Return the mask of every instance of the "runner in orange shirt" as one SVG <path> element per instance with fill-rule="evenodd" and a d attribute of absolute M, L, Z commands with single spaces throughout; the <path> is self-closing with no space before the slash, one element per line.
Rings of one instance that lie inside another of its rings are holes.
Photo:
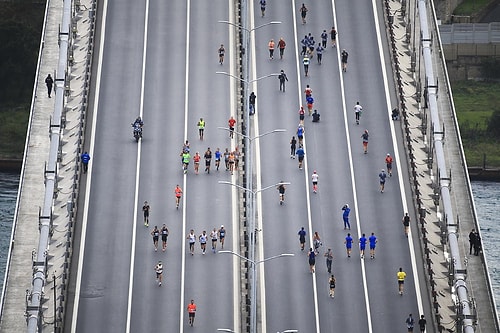
<path fill-rule="evenodd" d="M 274 55 L 275 43 L 273 39 L 272 38 L 268 44 L 269 54 L 270 59 L 272 60 L 274 57 Z"/>
<path fill-rule="evenodd" d="M 182 190 L 179 185 L 176 185 L 175 189 L 174 189 L 176 201 L 176 207 L 178 210 L 180 201 L 182 194 Z"/>
<path fill-rule="evenodd" d="M 196 152 L 193 158 L 194 164 L 195 174 L 198 174 L 199 172 L 199 166 L 201 158 L 201 155 L 200 157 L 199 152 Z"/>
<path fill-rule="evenodd" d="M 393 160 L 392 156 L 388 153 L 387 154 L 385 160 L 387 168 L 387 170 L 389 177 L 392 177 L 392 166 Z"/>
<path fill-rule="evenodd" d="M 231 138 L 235 137 L 234 136 L 234 129 L 236 121 L 233 117 L 234 116 L 231 116 L 228 121 L 228 126 L 230 131 L 229 136 Z"/>
<path fill-rule="evenodd" d="M 187 307 L 188 314 L 189 318 L 189 325 L 192 326 L 193 326 L 194 323 L 195 315 L 197 308 L 196 303 L 195 305 L 194 300 L 191 300 Z"/>

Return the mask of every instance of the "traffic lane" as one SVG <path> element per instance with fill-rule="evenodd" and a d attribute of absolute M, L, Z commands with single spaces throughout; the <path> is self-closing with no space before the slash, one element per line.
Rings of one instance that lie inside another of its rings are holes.
<path fill-rule="evenodd" d="M 89 223 L 87 231 L 81 286 L 77 330 L 82 332 L 100 330 L 124 330 L 126 314 L 126 299 L 130 266 L 129 259 L 119 254 L 130 253 L 130 237 L 131 231 L 128 223 L 133 215 L 132 205 L 134 188 L 132 183 L 123 182 L 123 177 L 118 176 L 117 170 L 127 177 L 135 177 L 134 159 L 136 152 L 134 142 L 128 140 L 130 136 L 128 114 L 131 119 L 134 112 L 130 109 L 131 105 L 139 105 L 139 95 L 127 92 L 139 91 L 139 84 L 133 77 L 140 75 L 140 71 L 135 71 L 141 61 L 141 53 L 134 50 L 130 45 L 130 40 L 140 43 L 142 39 L 140 29 L 132 29 L 131 26 L 141 26 L 142 17 L 129 16 L 131 10 L 138 12 L 143 11 L 143 5 L 130 3 L 117 9 L 110 3 L 111 14 L 108 15 L 106 41 L 113 41 L 105 46 L 103 57 L 103 71 L 100 83 L 101 88 L 96 131 L 96 148 L 92 153 L 93 175 L 88 219 Z M 122 201 L 114 199 L 116 192 L 127 193 Z M 131 18 L 126 25 L 114 16 Z M 114 309 L 113 313 L 107 313 L 107 309 Z M 130 67 L 129 71 L 122 70 Z M 104 258 L 102 252 L 107 254 Z"/>

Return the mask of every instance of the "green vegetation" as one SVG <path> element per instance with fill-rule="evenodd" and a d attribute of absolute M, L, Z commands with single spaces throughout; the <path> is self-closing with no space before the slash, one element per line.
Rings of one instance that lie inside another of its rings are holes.
<path fill-rule="evenodd" d="M 30 1 L 28 2 L 0 2 L 0 158 L 22 158 L 34 81 L 45 7 L 45 1 Z"/>
<path fill-rule="evenodd" d="M 470 16 L 474 14 L 476 14 L 488 6 L 492 1 L 493 0 L 464 0 L 462 3 L 457 6 L 453 12 L 454 15 L 466 16 Z"/>
<path fill-rule="evenodd" d="M 452 83 L 452 87 L 454 100 L 467 162 L 469 167 L 477 166 L 481 167 L 485 158 L 487 167 L 500 168 L 500 83 L 494 82 L 460 81 Z"/>

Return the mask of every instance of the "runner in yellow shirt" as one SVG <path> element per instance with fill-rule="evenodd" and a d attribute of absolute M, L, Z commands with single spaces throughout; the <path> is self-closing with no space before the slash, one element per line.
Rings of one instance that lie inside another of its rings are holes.
<path fill-rule="evenodd" d="M 397 271 L 397 276 L 399 291 L 399 293 L 402 297 L 404 288 L 404 283 L 406 275 L 406 274 L 402 269 L 400 266 L 398 273 Z"/>

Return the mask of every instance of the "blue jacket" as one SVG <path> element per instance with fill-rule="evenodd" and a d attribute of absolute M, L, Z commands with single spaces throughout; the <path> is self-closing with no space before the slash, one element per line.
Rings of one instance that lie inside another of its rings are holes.
<path fill-rule="evenodd" d="M 86 152 L 85 152 L 81 155 L 81 159 L 82 163 L 87 164 L 88 164 L 88 163 L 90 160 L 90 155 Z"/>

